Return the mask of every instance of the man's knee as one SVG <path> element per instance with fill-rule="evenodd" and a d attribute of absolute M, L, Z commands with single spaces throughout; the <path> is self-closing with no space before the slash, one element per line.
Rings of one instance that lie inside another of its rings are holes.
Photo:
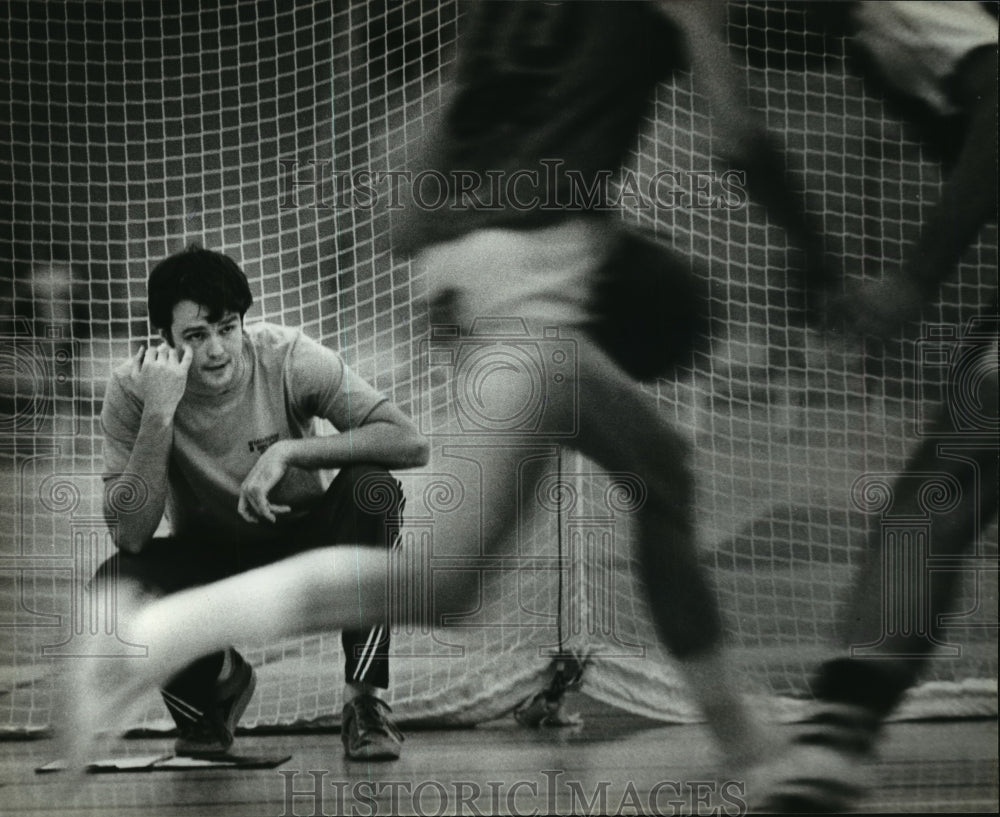
<path fill-rule="evenodd" d="M 400 483 L 384 466 L 368 463 L 357 463 L 342 468 L 330 488 L 317 526 L 313 523 L 320 539 L 327 544 L 342 542 L 392 546 L 396 541 L 404 504 L 404 497 Z"/>
<path fill-rule="evenodd" d="M 90 587 L 102 593 L 112 588 L 118 593 L 133 596 L 147 596 L 154 598 L 165 595 L 168 591 L 157 572 L 155 565 L 137 555 L 122 551 L 114 554 L 99 566 L 91 580 Z"/>
<path fill-rule="evenodd" d="M 348 494 L 356 509 L 365 514 L 386 517 L 395 517 L 402 511 L 403 495 L 401 484 L 384 466 L 368 463 L 359 463 L 344 467 L 339 473 L 337 479 L 341 483 L 340 489 Z"/>

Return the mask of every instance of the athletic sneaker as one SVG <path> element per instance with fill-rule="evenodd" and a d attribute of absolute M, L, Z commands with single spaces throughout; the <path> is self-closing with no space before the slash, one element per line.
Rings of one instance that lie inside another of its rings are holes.
<path fill-rule="evenodd" d="M 866 794 L 878 722 L 871 713 L 862 707 L 827 703 L 805 722 L 805 729 L 794 738 L 789 748 L 764 772 L 756 790 L 750 793 L 753 812 L 784 814 L 827 813 L 834 814 L 854 812 Z"/>
<path fill-rule="evenodd" d="M 404 736 L 390 719 L 391 708 L 383 701 L 373 695 L 359 695 L 344 705 L 342 720 L 342 740 L 346 754 L 349 758 L 357 760 L 393 760 L 399 757 Z"/>
<path fill-rule="evenodd" d="M 178 727 L 179 735 L 175 743 L 175 753 L 182 756 L 195 757 L 208 757 L 225 755 L 234 742 L 235 729 L 253 694 L 256 683 L 255 670 L 234 650 L 230 650 L 234 662 L 233 671 L 225 681 L 217 683 L 214 693 L 214 702 L 201 709 L 165 690 L 160 691 Z"/>

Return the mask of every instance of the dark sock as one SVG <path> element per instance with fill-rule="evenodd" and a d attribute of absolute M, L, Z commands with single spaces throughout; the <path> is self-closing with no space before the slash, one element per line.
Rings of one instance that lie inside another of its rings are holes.
<path fill-rule="evenodd" d="M 164 687 L 165 691 L 193 705 L 200 707 L 206 705 L 213 700 L 216 683 L 223 665 L 225 652 L 220 651 L 201 658 L 193 662 L 171 679 Z"/>
<path fill-rule="evenodd" d="M 877 659 L 836 659 L 822 664 L 812 685 L 812 691 L 819 702 L 840 706 L 821 708 L 807 719 L 808 728 L 796 739 L 799 744 L 831 746 L 846 751 L 864 754 L 872 749 L 885 717 L 894 709 L 912 683 L 914 674 L 907 666 L 896 661 Z"/>
<path fill-rule="evenodd" d="M 896 707 L 914 681 L 914 672 L 907 662 L 896 659 L 867 659 L 844 658 L 825 662 L 821 667 L 812 685 L 813 692 L 818 699 L 831 702 L 857 705 L 871 711 L 876 718 L 883 719 Z"/>

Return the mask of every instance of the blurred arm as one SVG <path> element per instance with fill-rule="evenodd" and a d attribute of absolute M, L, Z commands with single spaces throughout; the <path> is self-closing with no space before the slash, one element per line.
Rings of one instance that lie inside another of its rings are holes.
<path fill-rule="evenodd" d="M 685 32 L 693 78 L 697 88 L 709 98 L 712 109 L 712 124 L 718 153 L 735 169 L 745 171 L 748 193 L 768 210 L 769 215 L 788 231 L 793 240 L 804 253 L 803 284 L 810 288 L 827 288 L 840 281 L 824 251 L 820 227 L 809 218 L 804 197 L 793 184 L 783 157 L 758 114 L 750 109 L 746 101 L 746 74 L 738 69 L 731 56 L 725 39 L 726 5 L 722 0 L 658 0 L 659 9 Z"/>

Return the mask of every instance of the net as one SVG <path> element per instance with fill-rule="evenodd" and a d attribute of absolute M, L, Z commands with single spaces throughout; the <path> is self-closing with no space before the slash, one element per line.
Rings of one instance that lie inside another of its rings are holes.
<path fill-rule="evenodd" d="M 439 108 L 458 36 L 460 4 L 386 1 L 369 3 L 221 4 L 183 12 L 142 3 L 92 4 L 6 2 L 1 22 L 11 83 L 0 107 L 5 124 L 0 247 L 2 401 L 0 521 L 0 728 L 12 734 L 42 729 L 51 721 L 53 665 L 97 644 L 109 655 L 134 656 L 137 649 L 98 627 L 83 582 L 112 548 L 101 513 L 99 411 L 110 367 L 148 337 L 144 284 L 152 262 L 195 241 L 233 256 L 247 272 L 257 301 L 248 317 L 296 326 L 340 351 L 350 365 L 418 420 L 448 398 L 420 355 L 430 330 L 422 277 L 389 251 L 395 176 L 419 148 L 425 125 Z M 900 469 L 946 367 L 921 351 L 961 341 L 915 336 L 888 349 L 880 365 L 806 327 L 787 297 L 786 237 L 753 202 L 729 209 L 692 206 L 699 179 L 719 185 L 707 107 L 683 73 L 661 87 L 627 169 L 642 189 L 663 168 L 679 172 L 678 206 L 647 208 L 624 196 L 623 219 L 647 225 L 711 270 L 715 310 L 727 320 L 693 367 L 648 388 L 662 409 L 694 442 L 700 541 L 717 584 L 740 671 L 776 718 L 795 714 L 811 668 L 829 643 L 843 588 L 878 510 L 858 492 L 858 477 L 888 475 Z M 593 656 L 585 688 L 601 700 L 661 719 L 697 718 L 644 610 L 628 545 L 635 499 L 626 475 L 604 475 L 576 456 L 550 457 L 552 472 L 536 496 L 538 514 L 520 530 L 516 572 L 502 576 L 434 537 L 435 520 L 459 507 L 476 466 L 438 450 L 430 468 L 401 475 L 407 496 L 406 567 L 412 580 L 441 571 L 480 571 L 480 605 L 441 630 L 399 627 L 394 634 L 391 703 L 402 720 L 465 724 L 499 716 L 534 690 L 552 655 L 566 649 Z M 734 49 L 751 65 L 751 102 L 788 146 L 791 162 L 851 276 L 876 275 L 885 258 L 899 258 L 940 186 L 942 166 L 920 137 L 860 80 L 841 36 L 816 34 L 800 6 L 769 3 L 734 9 L 729 27 Z M 949 643 L 903 712 L 996 713 L 996 527 L 984 532 L 962 571 L 964 610 L 943 628 Z M 249 652 L 261 678 L 245 726 L 334 723 L 339 717 L 342 661 L 338 634 L 321 634 Z M 986 303 L 995 285 L 997 230 L 989 226 L 966 254 L 932 318 L 961 337 L 969 311 Z M 165 725 L 165 712 L 152 700 L 145 725 Z M 400 587 L 399 604 L 423 604 Z"/>

